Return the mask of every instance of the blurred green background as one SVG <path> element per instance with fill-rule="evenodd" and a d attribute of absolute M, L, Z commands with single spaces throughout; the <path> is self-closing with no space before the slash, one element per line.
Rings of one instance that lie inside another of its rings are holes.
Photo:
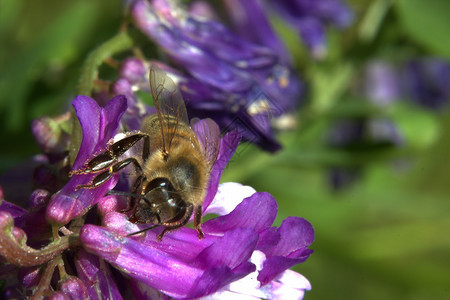
<path fill-rule="evenodd" d="M 403 107 L 389 112 L 407 137 L 407 146 L 400 152 L 370 153 L 357 157 L 364 166 L 364 177 L 350 188 L 336 192 L 331 189 L 327 177 L 327 165 L 330 161 L 354 159 L 323 148 L 323 131 L 330 123 L 328 111 L 346 96 L 348 88 L 363 63 L 375 57 L 396 58 L 411 54 L 450 57 L 450 0 L 357 1 L 350 1 L 357 18 L 354 26 L 342 33 L 329 30 L 329 56 L 322 62 L 312 62 L 290 31 L 285 34 L 289 48 L 296 52 L 295 59 L 300 71 L 311 86 L 310 105 L 300 115 L 299 129 L 279 135 L 285 149 L 273 156 L 251 146 L 241 146 L 224 175 L 223 181 L 235 181 L 250 185 L 259 191 L 269 191 L 279 202 L 278 224 L 289 215 L 305 217 L 315 228 L 316 240 L 312 246 L 315 252 L 307 261 L 294 269 L 310 279 L 313 289 L 306 293 L 305 299 L 450 299 L 450 164 L 447 157 L 450 144 L 450 116 L 448 112 L 434 114 L 409 107 Z M 54 116 L 67 110 L 76 91 L 81 65 L 90 50 L 117 33 L 123 18 L 121 1 L 55 1 L 0 0 L 0 128 L 1 132 L 0 173 L 4 172 L 14 165 L 39 152 L 30 132 L 30 121 L 43 115 Z M 278 25 L 279 30 L 284 31 L 283 25 Z"/>

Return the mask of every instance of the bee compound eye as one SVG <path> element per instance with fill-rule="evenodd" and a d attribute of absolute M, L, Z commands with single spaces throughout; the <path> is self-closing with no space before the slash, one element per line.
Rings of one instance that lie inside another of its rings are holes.
<path fill-rule="evenodd" d="M 144 190 L 144 194 L 146 194 L 155 189 L 160 189 L 166 192 L 169 192 L 174 191 L 173 185 L 171 183 L 168 178 L 155 178 L 146 185 Z"/>

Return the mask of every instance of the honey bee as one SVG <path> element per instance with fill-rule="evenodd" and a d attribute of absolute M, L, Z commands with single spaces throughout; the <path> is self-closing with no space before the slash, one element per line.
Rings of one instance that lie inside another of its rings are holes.
<path fill-rule="evenodd" d="M 76 188 L 96 188 L 110 179 L 114 173 L 118 172 L 130 164 L 134 165 L 136 172 L 136 179 L 130 193 L 123 193 L 130 196 L 131 221 L 137 223 L 152 223 L 153 225 L 132 235 L 162 225 L 166 227 L 158 237 L 158 241 L 169 231 L 182 227 L 188 223 L 192 215 L 194 215 L 194 226 L 200 238 L 204 237 L 201 227 L 202 207 L 212 167 L 216 161 L 220 144 L 220 132 L 216 123 L 209 119 L 202 120 L 203 134 L 198 137 L 190 126 L 184 102 L 180 92 L 175 84 L 167 74 L 155 65 L 151 65 L 149 79 L 151 91 L 157 113 L 144 118 L 140 131 L 129 133 L 123 139 L 109 143 L 106 149 L 87 161 L 81 169 L 72 171 L 70 175 L 97 173 L 90 183 Z M 144 142 L 136 155 L 120 160 L 121 156 L 141 140 Z"/>

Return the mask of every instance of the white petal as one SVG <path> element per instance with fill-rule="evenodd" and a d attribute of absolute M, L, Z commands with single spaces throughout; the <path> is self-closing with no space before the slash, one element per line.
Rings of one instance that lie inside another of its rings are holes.
<path fill-rule="evenodd" d="M 228 214 L 235 209 L 236 206 L 242 202 L 242 200 L 252 195 L 256 192 L 253 188 L 249 186 L 245 186 L 239 183 L 229 182 L 227 183 L 219 184 L 218 190 L 215 197 L 211 203 L 206 210 L 204 214 L 213 213 L 219 215 L 224 215 Z"/>
<path fill-rule="evenodd" d="M 309 281 L 302 275 L 294 271 L 290 270 L 286 270 L 286 271 L 280 274 L 275 280 L 283 284 L 284 285 L 289 286 L 293 288 L 300 289 L 311 290 L 311 285 Z"/>

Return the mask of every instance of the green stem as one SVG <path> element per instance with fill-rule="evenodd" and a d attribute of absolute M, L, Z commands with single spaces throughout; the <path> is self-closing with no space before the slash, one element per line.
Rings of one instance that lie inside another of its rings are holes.
<path fill-rule="evenodd" d="M 133 40 L 126 31 L 121 31 L 115 36 L 105 42 L 90 53 L 82 67 L 78 90 L 78 95 L 82 95 L 91 96 L 94 83 L 94 81 L 98 79 L 99 67 L 109 58 L 115 54 L 131 49 L 134 43 Z M 72 166 L 81 145 L 82 135 L 82 131 L 78 120 L 73 113 L 72 124 L 71 143 L 69 153 L 69 159 Z"/>
<path fill-rule="evenodd" d="M 80 80 L 78 88 L 78 94 L 90 96 L 92 91 L 94 81 L 98 78 L 98 70 L 101 65 L 110 57 L 115 54 L 131 49 L 133 45 L 133 41 L 126 31 L 119 32 L 119 33 L 107 41 L 91 52 L 88 57 L 84 63 L 82 68 Z"/>

